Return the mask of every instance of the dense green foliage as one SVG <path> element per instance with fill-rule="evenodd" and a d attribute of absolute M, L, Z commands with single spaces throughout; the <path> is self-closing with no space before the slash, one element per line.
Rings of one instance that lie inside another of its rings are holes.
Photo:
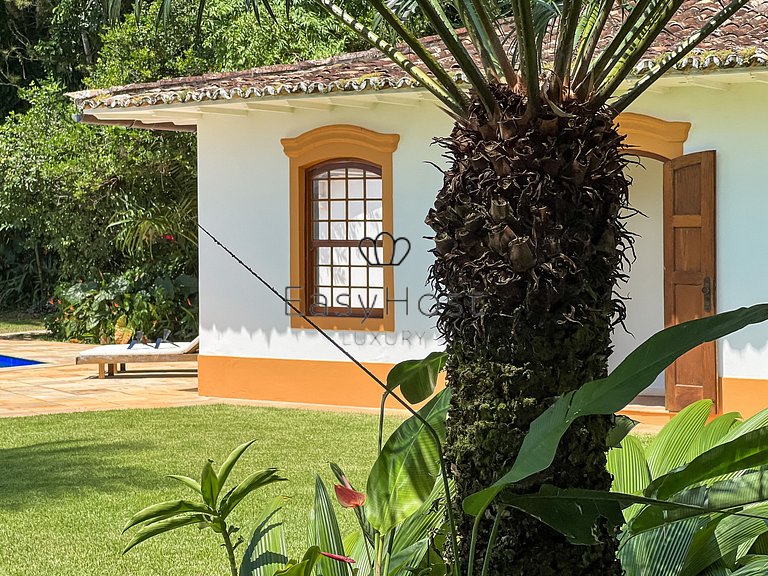
<path fill-rule="evenodd" d="M 0 121 L 0 309 L 45 309 L 52 313 L 49 324 L 57 337 L 105 342 L 114 337 L 114 321 L 126 314 L 129 326 L 151 336 L 168 327 L 178 339 L 196 334 L 197 298 L 188 278 L 196 276 L 196 146 L 194 134 L 156 133 L 80 125 L 71 120 L 75 111 L 63 93 L 74 88 L 109 86 L 320 57 L 360 47 L 360 39 L 340 29 L 314 8 L 300 9 L 278 27 L 261 27 L 239 0 L 211 1 L 200 37 L 195 39 L 196 6 L 181 4 L 171 18 L 158 23 L 158 5 L 146 4 L 138 26 L 132 13 L 111 28 L 103 21 L 100 2 L 86 5 L 65 0 L 34 13 L 46 22 L 29 37 L 28 54 L 21 58 L 27 79 L 38 80 L 34 86 L 6 92 L 5 109 L 17 109 Z M 29 6 L 16 16 L 28 24 Z M 157 288 L 175 284 L 175 290 Z"/>
<path fill-rule="evenodd" d="M 636 505 L 623 510 L 627 521 L 620 556 L 627 576 L 693 576 L 737 573 L 740 567 L 757 561 L 768 562 L 768 523 L 763 519 L 768 513 L 765 490 L 768 471 L 765 466 L 768 456 L 768 409 L 742 422 L 738 413 L 723 414 L 708 423 L 712 406 L 711 400 L 703 400 L 690 405 L 673 418 L 645 448 L 636 437 L 628 437 L 608 454 L 608 467 L 614 476 L 613 490 L 634 494 L 666 498 L 683 503 L 730 509 L 740 515 L 712 513 L 701 516 L 688 515 L 679 511 L 662 513 Z M 664 513 L 672 521 L 658 525 Z"/>

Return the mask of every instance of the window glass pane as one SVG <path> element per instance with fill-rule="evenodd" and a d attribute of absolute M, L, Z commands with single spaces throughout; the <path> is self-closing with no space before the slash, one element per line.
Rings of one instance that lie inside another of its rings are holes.
<path fill-rule="evenodd" d="M 331 220 L 346 220 L 346 202 L 342 201 L 331 201 Z"/>
<path fill-rule="evenodd" d="M 328 197 L 328 182 L 325 180 L 321 180 L 315 179 L 313 182 L 313 198 L 319 199 L 323 199 Z"/>
<path fill-rule="evenodd" d="M 382 201 L 366 201 L 366 219 L 371 220 L 382 220 Z"/>
<path fill-rule="evenodd" d="M 346 180 L 331 180 L 330 184 L 331 194 L 331 198 L 338 199 L 342 199 L 346 198 Z"/>
<path fill-rule="evenodd" d="M 364 169 L 360 168 L 348 168 L 347 172 L 348 174 L 348 178 L 352 179 L 355 178 L 363 178 L 366 172 Z"/>
<path fill-rule="evenodd" d="M 351 257 L 351 263 L 358 266 L 367 265 L 367 262 L 363 256 L 363 254 L 366 250 L 366 248 L 362 248 L 362 252 L 357 246 L 352 250 Z"/>
<path fill-rule="evenodd" d="M 316 279 L 318 285 L 326 286 L 330 285 L 331 275 L 331 268 L 326 266 L 318 266 L 317 269 L 317 281 Z"/>
<path fill-rule="evenodd" d="M 351 285 L 354 286 L 363 287 L 367 286 L 367 273 L 366 268 L 362 267 L 351 267 Z"/>
<path fill-rule="evenodd" d="M 382 230 L 382 224 L 379 220 L 378 222 L 366 222 L 366 236 L 371 238 L 375 238 Z"/>
<path fill-rule="evenodd" d="M 328 223 L 324 222 L 316 222 L 313 227 L 313 233 L 314 239 L 319 240 L 328 240 Z"/>
<path fill-rule="evenodd" d="M 325 309 L 330 305 L 331 289 L 326 287 L 318 287 L 310 297 L 309 301 L 312 313 L 321 314 L 325 313 Z"/>
<path fill-rule="evenodd" d="M 380 308 L 384 308 L 384 297 L 383 290 L 379 289 L 370 289 L 368 295 L 369 307 Z M 390 306 L 392 305 L 390 302 Z"/>
<path fill-rule="evenodd" d="M 349 264 L 349 257 L 350 249 L 347 247 L 333 247 L 333 265 L 345 265 Z"/>
<path fill-rule="evenodd" d="M 335 307 L 342 307 L 342 308 L 350 306 L 350 296 L 348 288 L 333 288 L 333 298 L 334 296 L 333 305 Z"/>
<path fill-rule="evenodd" d="M 331 263 L 331 248 L 327 247 L 321 247 L 317 249 L 317 263 L 321 265 L 325 264 L 328 265 Z"/>
<path fill-rule="evenodd" d="M 369 198 L 382 198 L 382 192 L 381 179 L 376 179 L 368 179 L 366 182 L 366 196 Z"/>
<path fill-rule="evenodd" d="M 362 239 L 365 235 L 365 228 L 363 222 L 349 222 L 348 225 L 348 230 L 347 234 L 349 240 L 358 240 Z"/>
<path fill-rule="evenodd" d="M 349 286 L 349 269 L 344 266 L 335 266 L 333 269 L 333 286 Z"/>
<path fill-rule="evenodd" d="M 315 201 L 314 204 L 314 215 L 313 215 L 316 220 L 328 220 L 329 207 L 327 201 Z"/>
<path fill-rule="evenodd" d="M 348 220 L 364 220 L 364 201 L 350 201 L 348 204 Z"/>
<path fill-rule="evenodd" d="M 364 181 L 361 179 L 353 179 L 348 181 L 348 192 L 349 198 L 357 198 L 362 199 L 364 196 Z"/>
<path fill-rule="evenodd" d="M 342 222 L 331 222 L 331 239 L 338 240 L 342 240 L 346 239 L 347 231 L 345 222 L 341 221 Z"/>
<path fill-rule="evenodd" d="M 369 307 L 368 297 L 367 292 L 369 292 L 365 289 L 352 288 L 350 291 L 351 297 L 352 307 L 358 308 Z"/>
<path fill-rule="evenodd" d="M 369 285 L 372 287 L 383 287 L 383 268 L 379 267 L 369 267 Z"/>
<path fill-rule="evenodd" d="M 343 179 L 346 178 L 346 169 L 344 168 L 338 168 L 330 171 L 330 177 L 333 178 L 339 178 Z"/>

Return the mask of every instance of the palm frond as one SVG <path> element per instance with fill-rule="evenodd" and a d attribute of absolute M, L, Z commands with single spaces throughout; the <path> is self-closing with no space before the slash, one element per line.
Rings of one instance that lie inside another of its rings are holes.
<path fill-rule="evenodd" d="M 747 4 L 748 0 L 734 0 L 722 9 L 705 24 L 702 28 L 676 47 L 672 53 L 655 66 L 625 94 L 617 99 L 612 107 L 618 114 L 625 109 L 651 85 L 689 53 L 702 41 L 739 10 Z"/>
<path fill-rule="evenodd" d="M 463 117 L 465 113 L 462 102 L 457 101 L 437 82 L 418 66 L 395 47 L 372 31 L 330 0 L 318 0 L 323 8 L 331 15 L 381 51 L 434 95 L 454 113 Z"/>

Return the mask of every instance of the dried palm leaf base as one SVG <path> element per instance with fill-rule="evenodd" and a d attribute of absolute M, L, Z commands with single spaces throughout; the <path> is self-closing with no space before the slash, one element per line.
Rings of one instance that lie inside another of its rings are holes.
<path fill-rule="evenodd" d="M 628 182 L 623 171 L 629 160 L 622 155 L 622 138 L 616 131 L 608 111 L 591 114 L 574 104 L 563 111 L 543 104 L 535 120 L 524 119 L 526 99 L 505 86 L 494 86 L 493 90 L 502 104 L 502 116 L 489 122 L 482 107 L 475 102 L 470 120 L 456 125 L 450 137 L 439 140 L 452 164 L 426 223 L 435 231 L 435 259 L 430 276 L 439 297 L 438 326 L 449 350 L 448 381 L 454 392 L 448 423 L 447 453 L 458 490 L 457 501 L 495 481 L 512 464 L 528 427 L 559 395 L 605 374 L 612 326 L 625 317 L 623 303 L 613 295 L 625 250 L 631 250 L 632 238 L 623 225 L 622 211 L 628 204 Z M 563 537 L 526 514 L 508 511 L 492 554 L 491 574 L 509 576 L 619 575 L 622 571 L 616 559 L 617 540 L 598 526 L 604 544 L 590 547 L 570 545 Z M 578 421 L 564 439 L 552 468 L 515 489 L 534 492 L 543 482 L 565 487 L 608 489 L 612 480 L 605 468 L 606 437 L 610 419 L 599 417 Z M 493 518 L 484 521 L 479 542 L 487 541 Z M 472 519 L 465 516 L 459 533 L 470 534 Z M 468 542 L 464 541 L 463 558 L 466 562 Z"/>

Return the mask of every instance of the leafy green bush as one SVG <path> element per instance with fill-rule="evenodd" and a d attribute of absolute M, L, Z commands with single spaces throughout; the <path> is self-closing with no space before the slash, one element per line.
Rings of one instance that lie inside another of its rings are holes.
<path fill-rule="evenodd" d="M 142 331 L 150 340 L 160 336 L 165 328 L 171 330 L 172 337 L 179 340 L 191 339 L 198 334 L 198 307 L 197 278 L 184 274 L 173 277 L 152 275 L 140 269 L 135 269 L 119 274 L 103 276 L 100 281 L 88 281 L 60 286 L 51 302 L 57 311 L 47 319 L 47 327 L 58 338 L 99 343 L 109 343 L 115 340 L 116 325 L 122 317 L 130 331 Z"/>
<path fill-rule="evenodd" d="M 666 498 L 681 503 L 721 508 L 738 514 L 716 512 L 700 516 L 654 510 L 635 505 L 623 510 L 627 525 L 619 555 L 627 576 L 689 576 L 750 573 L 754 562 L 768 563 L 768 523 L 764 518 L 768 512 L 768 467 L 764 467 L 768 433 L 768 408 L 743 422 L 737 413 L 724 414 L 707 423 L 712 407 L 711 400 L 703 400 L 690 405 L 673 418 L 645 449 L 637 437 L 625 437 L 621 446 L 610 450 L 608 457 L 608 468 L 614 476 L 614 490 L 632 494 Z M 659 515 L 679 518 L 675 521 L 649 528 Z"/>

